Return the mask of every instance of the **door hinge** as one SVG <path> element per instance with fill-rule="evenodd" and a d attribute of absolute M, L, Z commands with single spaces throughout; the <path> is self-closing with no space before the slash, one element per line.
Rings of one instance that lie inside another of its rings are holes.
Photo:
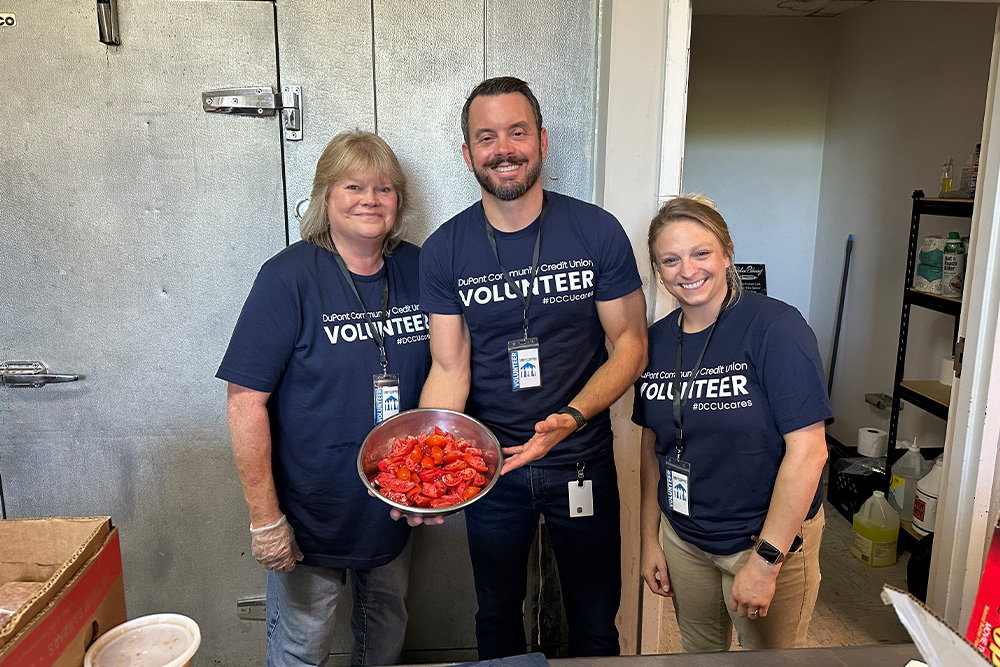
<path fill-rule="evenodd" d="M 215 113 L 256 116 L 272 116 L 280 110 L 285 139 L 291 141 L 302 140 L 302 119 L 301 86 L 282 85 L 282 93 L 275 93 L 271 87 L 258 87 L 236 88 L 202 92 L 203 109 L 207 113 Z"/>
<path fill-rule="evenodd" d="M 956 378 L 961 378 L 961 373 L 964 353 L 965 337 L 960 337 L 955 346 L 955 351 L 954 355 L 953 368 Z"/>

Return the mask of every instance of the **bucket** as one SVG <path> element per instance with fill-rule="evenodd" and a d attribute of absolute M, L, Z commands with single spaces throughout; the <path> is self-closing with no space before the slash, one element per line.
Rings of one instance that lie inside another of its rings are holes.
<path fill-rule="evenodd" d="M 196 622 L 184 615 L 164 613 L 137 618 L 115 627 L 105 633 L 85 653 L 84 667 L 117 667 L 124 665 L 131 667 L 190 667 L 192 659 L 200 644 L 200 630 Z"/>

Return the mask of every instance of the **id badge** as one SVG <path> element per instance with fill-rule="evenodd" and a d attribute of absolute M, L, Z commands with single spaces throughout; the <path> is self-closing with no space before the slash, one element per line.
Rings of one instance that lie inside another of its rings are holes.
<path fill-rule="evenodd" d="M 569 491 L 569 512 L 571 517 L 582 517 L 593 516 L 594 513 L 593 504 L 592 480 L 583 480 L 581 485 L 581 481 L 572 481 L 568 483 Z"/>
<path fill-rule="evenodd" d="M 507 342 L 509 358 L 513 391 L 537 388 L 541 386 L 539 343 L 537 338 L 528 338 Z"/>
<path fill-rule="evenodd" d="M 672 511 L 685 516 L 690 516 L 689 504 L 690 500 L 690 492 L 689 483 L 691 467 L 689 463 L 672 458 L 667 458 L 665 462 L 666 490 L 668 505 Z"/>
<path fill-rule="evenodd" d="M 386 419 L 399 413 L 399 407 L 400 399 L 398 374 L 375 374 L 373 378 L 374 410 L 375 424 L 379 424 Z"/>

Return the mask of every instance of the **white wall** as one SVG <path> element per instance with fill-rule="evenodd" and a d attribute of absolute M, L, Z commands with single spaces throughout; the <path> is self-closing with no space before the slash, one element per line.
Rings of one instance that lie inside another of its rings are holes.
<path fill-rule="evenodd" d="M 810 322 L 817 334 L 824 359 L 828 360 L 832 342 L 846 237 L 853 232 L 855 241 L 833 398 L 836 421 L 829 433 L 846 444 L 855 444 L 857 428 L 870 424 L 887 429 L 888 414 L 863 403 L 864 392 L 892 391 L 913 189 L 923 189 L 928 196 L 936 196 L 944 153 L 951 153 L 960 165 L 981 137 L 995 16 L 995 5 L 895 3 L 871 3 L 834 19 L 834 45 L 813 269 Z M 950 317 L 913 308 L 906 368 L 907 378 L 937 379 L 941 357 L 949 351 L 954 322 Z M 944 423 L 909 405 L 901 414 L 900 438 L 918 435 L 923 443 L 943 445 Z M 958 230 L 968 234 L 968 221 L 937 219 L 921 226 L 921 234 Z"/>
<path fill-rule="evenodd" d="M 686 192 L 700 192 L 714 199 L 730 226 L 738 263 L 765 263 L 768 294 L 796 306 L 808 318 L 811 308 L 812 254 L 816 238 L 816 214 L 819 200 L 833 25 L 830 21 L 775 17 L 724 17 L 695 15 L 692 27 L 688 119 L 683 183 Z"/>

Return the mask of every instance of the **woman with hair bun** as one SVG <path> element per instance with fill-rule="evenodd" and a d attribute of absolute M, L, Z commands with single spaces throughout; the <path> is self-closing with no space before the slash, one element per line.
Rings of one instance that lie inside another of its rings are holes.
<path fill-rule="evenodd" d="M 356 131 L 335 136 L 318 159 L 309 206 L 300 226 L 302 238 L 263 264 L 244 306 L 217 376 L 228 382 L 227 409 L 234 456 L 249 511 L 252 555 L 267 569 L 267 667 L 327 664 L 334 638 L 334 616 L 349 580 L 352 594 L 351 627 L 355 638 L 350 665 L 388 665 L 398 661 L 407 622 L 405 603 L 409 569 L 409 525 L 391 520 L 381 500 L 369 496 L 357 473 L 356 460 L 362 442 L 376 423 L 400 411 L 416 407 L 430 364 L 426 314 L 419 310 L 418 248 L 402 241 L 407 181 L 391 148 L 373 133 Z"/>
<path fill-rule="evenodd" d="M 652 593 L 672 597 L 685 652 L 728 651 L 734 625 L 740 645 L 747 650 L 803 646 L 820 583 L 819 552 L 824 523 L 821 475 L 827 456 L 824 421 L 832 417 L 815 336 L 796 308 L 772 298 L 743 291 L 733 263 L 734 247 L 725 221 L 710 201 L 700 197 L 679 197 L 666 201 L 650 224 L 648 243 L 650 261 L 666 291 L 678 300 L 679 308 L 649 327 L 649 366 L 636 383 L 633 421 L 642 427 L 641 573 Z"/>

